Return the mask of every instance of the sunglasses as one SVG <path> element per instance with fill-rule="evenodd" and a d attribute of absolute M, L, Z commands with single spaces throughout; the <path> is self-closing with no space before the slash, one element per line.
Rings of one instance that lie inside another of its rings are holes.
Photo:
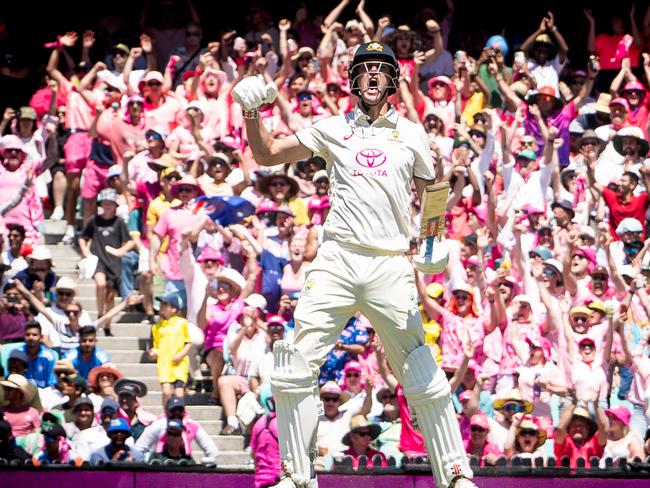
<path fill-rule="evenodd" d="M 357 372 L 353 372 L 355 373 L 346 373 L 346 377 L 360 377 L 360 374 Z"/>
<path fill-rule="evenodd" d="M 106 86 L 105 89 L 105 91 L 110 92 L 120 92 L 118 91 L 120 90 L 115 87 L 110 86 Z"/>
<path fill-rule="evenodd" d="M 221 263 L 220 262 L 219 260 L 209 259 L 203 260 L 203 262 L 206 266 L 213 266 Z"/>
<path fill-rule="evenodd" d="M 369 437 L 371 436 L 371 432 L 369 431 L 356 431 L 358 432 L 353 432 L 357 435 L 361 437 Z"/>
<path fill-rule="evenodd" d="M 66 310 L 65 313 L 67 315 L 72 315 L 76 316 L 80 314 L 82 312 L 79 310 Z"/>
<path fill-rule="evenodd" d="M 521 141 L 521 145 L 524 146 L 533 146 L 535 145 L 535 141 Z"/>
<path fill-rule="evenodd" d="M 178 191 L 178 193 L 188 192 L 188 193 L 192 192 L 196 192 L 196 189 L 192 186 L 179 186 Z"/>
<path fill-rule="evenodd" d="M 518 413 L 523 412 L 524 408 L 523 406 L 519 404 L 511 403 L 512 404 L 507 404 L 503 406 L 503 410 L 507 412 L 509 412 Z"/>
<path fill-rule="evenodd" d="M 150 132 L 145 135 L 146 140 L 154 139 L 158 139 L 161 140 L 162 138 L 162 136 L 156 132 Z"/>
<path fill-rule="evenodd" d="M 284 181 L 274 181 L 269 184 L 270 187 L 281 187 L 288 186 L 288 184 Z"/>
<path fill-rule="evenodd" d="M 433 83 L 432 86 L 434 88 L 438 88 L 440 87 L 445 88 L 448 86 L 444 83 L 440 82 L 435 82 L 437 83 Z"/>
<path fill-rule="evenodd" d="M 543 273 L 548 277 L 552 277 L 555 273 L 553 269 L 548 268 L 544 268 Z"/>
<path fill-rule="evenodd" d="M 164 178 L 165 181 L 178 181 L 182 178 L 178 175 L 169 175 Z"/>
<path fill-rule="evenodd" d="M 70 291 L 58 291 L 56 294 L 61 297 L 70 297 L 74 296 L 74 292 Z"/>
<path fill-rule="evenodd" d="M 518 433 L 522 436 L 533 436 L 537 437 L 538 435 L 538 431 L 533 429 L 521 429 Z"/>
<path fill-rule="evenodd" d="M 151 87 L 157 87 L 162 86 L 162 83 L 158 81 L 153 81 L 153 80 L 145 83 L 146 86 Z"/>
<path fill-rule="evenodd" d="M 338 403 L 339 401 L 339 397 L 322 397 L 322 401 L 326 403 Z"/>
<path fill-rule="evenodd" d="M 186 33 L 185 31 L 185 36 L 188 37 L 201 37 L 202 34 L 200 32 L 192 31 L 187 31 Z"/>
<path fill-rule="evenodd" d="M 487 430 L 477 426 L 472 426 L 471 428 L 471 432 L 482 433 L 488 432 L 487 431 Z"/>
<path fill-rule="evenodd" d="M 466 301 L 469 299 L 469 295 L 465 294 L 454 294 L 454 297 L 457 299 L 455 300 Z"/>
<path fill-rule="evenodd" d="M 393 400 L 397 398 L 397 395 L 393 394 L 385 394 L 387 395 L 383 395 L 380 401 L 383 402 L 385 402 L 389 400 Z"/>
<path fill-rule="evenodd" d="M 217 288 L 221 288 L 225 290 L 230 290 L 231 288 L 231 284 L 227 282 L 218 282 L 217 284 Z"/>
<path fill-rule="evenodd" d="M 576 322 L 586 322 L 588 321 L 588 317 L 582 316 L 574 316 L 573 319 Z"/>

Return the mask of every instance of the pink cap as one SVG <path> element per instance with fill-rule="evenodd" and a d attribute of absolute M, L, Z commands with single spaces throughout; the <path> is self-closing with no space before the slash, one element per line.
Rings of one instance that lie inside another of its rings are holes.
<path fill-rule="evenodd" d="M 619 105 L 623 106 L 627 111 L 631 110 L 628 102 L 625 98 L 619 97 L 612 99 L 609 104 L 610 108 L 613 105 Z"/>
<path fill-rule="evenodd" d="M 286 321 L 281 317 L 277 315 L 272 315 L 269 317 L 267 317 L 267 324 L 268 326 L 275 325 L 279 325 L 283 327 L 285 327 L 286 323 Z"/>
<path fill-rule="evenodd" d="M 574 255 L 581 255 L 583 256 L 592 263 L 595 264 L 596 262 L 596 255 L 594 251 L 590 248 L 588 247 L 582 247 L 575 251 L 574 250 Z"/>
<path fill-rule="evenodd" d="M 226 263 L 220 251 L 209 246 L 207 246 L 202 249 L 200 254 L 196 260 L 198 262 L 202 262 L 206 261 L 211 260 L 219 261 L 222 265 Z"/>
<path fill-rule="evenodd" d="M 615 419 L 620 421 L 627 427 L 629 427 L 631 416 L 631 411 L 626 407 L 621 405 L 614 408 L 606 409 L 605 414 Z"/>
<path fill-rule="evenodd" d="M 470 265 L 477 266 L 479 263 L 478 257 L 475 255 L 473 255 L 468 258 L 464 260 L 463 259 L 463 264 L 466 268 L 467 265 Z"/>
<path fill-rule="evenodd" d="M 533 338 L 527 337 L 526 340 L 532 348 L 541 348 L 543 352 L 544 356 L 547 360 L 550 359 L 551 353 L 551 342 L 547 339 L 543 337 Z"/>
<path fill-rule="evenodd" d="M 486 430 L 490 430 L 488 420 L 486 415 L 482 413 L 478 413 L 473 415 L 470 420 L 470 426 L 476 426 Z"/>
<path fill-rule="evenodd" d="M 645 91 L 645 89 L 644 85 L 637 80 L 633 80 L 628 82 L 624 85 L 623 91 L 631 91 L 636 90 Z"/>
<path fill-rule="evenodd" d="M 542 209 L 537 208 L 533 205 L 529 203 L 527 203 L 521 207 L 521 210 L 528 214 L 544 214 L 544 210 Z"/>
<path fill-rule="evenodd" d="M 24 144 L 18 136 L 11 134 L 4 136 L 1 140 L 2 150 L 3 152 L 10 149 L 17 149 L 24 152 Z"/>
<path fill-rule="evenodd" d="M 473 207 L 469 209 L 469 212 L 474 213 L 481 224 L 484 225 L 487 221 L 488 217 L 488 213 L 487 206 L 485 205 L 481 205 L 479 206 Z"/>
<path fill-rule="evenodd" d="M 458 395 L 458 398 L 461 403 L 462 402 L 470 399 L 472 395 L 472 391 L 467 389 L 463 391 Z"/>
<path fill-rule="evenodd" d="M 344 368 L 344 373 L 346 373 L 349 371 L 354 371 L 361 372 L 362 370 L 360 363 L 357 361 L 352 360 L 347 363 Z"/>

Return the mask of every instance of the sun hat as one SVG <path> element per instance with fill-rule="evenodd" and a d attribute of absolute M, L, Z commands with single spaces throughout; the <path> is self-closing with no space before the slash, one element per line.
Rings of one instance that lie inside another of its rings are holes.
<path fill-rule="evenodd" d="M 543 33 L 536 36 L 534 41 L 531 45 L 529 49 L 529 53 L 533 52 L 537 48 L 541 46 L 545 46 L 549 51 L 549 59 L 556 57 L 557 49 L 550 36 L 545 33 Z"/>
<path fill-rule="evenodd" d="M 587 103 L 585 107 L 596 112 L 602 112 L 600 113 L 610 114 L 610 108 L 609 108 L 612 97 L 610 93 L 601 92 L 598 97 L 596 102 Z"/>
<path fill-rule="evenodd" d="M 109 168 L 107 175 L 107 180 L 109 180 L 114 177 L 119 176 L 122 174 L 122 166 L 115 164 Z"/>
<path fill-rule="evenodd" d="M 356 415 L 351 418 L 350 423 L 350 431 L 344 435 L 341 441 L 344 444 L 350 446 L 350 434 L 362 429 L 369 428 L 371 436 L 371 440 L 375 439 L 379 436 L 381 432 L 381 428 L 379 425 L 370 423 L 364 415 Z"/>
<path fill-rule="evenodd" d="M 546 266 L 548 266 L 552 268 L 562 277 L 563 271 L 563 266 L 558 260 L 554 259 L 545 259 L 542 264 Z"/>
<path fill-rule="evenodd" d="M 596 263 L 596 254 L 594 250 L 589 247 L 584 246 L 573 251 L 572 257 L 577 255 L 582 256 L 589 261 L 591 266 L 595 267 Z"/>
<path fill-rule="evenodd" d="M 607 416 L 620 421 L 627 427 L 630 425 L 631 413 L 629 409 L 622 405 L 612 408 L 606 409 L 604 412 Z"/>
<path fill-rule="evenodd" d="M 524 149 L 524 150 L 520 152 L 516 155 L 516 159 L 522 158 L 531 161 L 536 161 L 537 159 L 537 154 L 531 149 Z"/>
<path fill-rule="evenodd" d="M 458 395 L 458 400 L 461 402 L 468 400 L 472 397 L 472 390 L 467 389 L 463 391 Z"/>
<path fill-rule="evenodd" d="M 568 129 L 570 134 L 574 134 L 579 135 L 584 134 L 585 130 L 585 129 L 577 120 L 573 120 L 569 125 L 569 129 Z"/>
<path fill-rule="evenodd" d="M 202 248 L 202 249 L 199 255 L 195 260 L 200 263 L 209 260 L 216 261 L 220 262 L 221 266 L 225 264 L 225 259 L 220 251 L 210 246 L 206 246 Z"/>
<path fill-rule="evenodd" d="M 322 179 L 327 179 L 329 182 L 329 177 L 327 171 L 325 170 L 319 170 L 314 173 L 314 174 L 312 178 L 312 182 L 315 183 Z"/>
<path fill-rule="evenodd" d="M 11 373 L 4 381 L 0 381 L 0 385 L 6 388 L 12 389 L 16 389 L 22 392 L 23 396 L 23 403 L 27 405 L 30 404 L 34 397 L 34 390 L 31 389 L 29 381 L 22 375 L 14 373 Z"/>
<path fill-rule="evenodd" d="M 61 276 L 58 280 L 53 288 L 55 291 L 59 289 L 71 290 L 75 292 L 76 292 L 76 284 L 74 280 L 73 279 L 66 276 Z"/>
<path fill-rule="evenodd" d="M 529 254 L 533 254 L 538 256 L 543 260 L 551 259 L 553 255 L 552 253 L 547 247 L 543 246 L 537 246 L 529 252 Z"/>
<path fill-rule="evenodd" d="M 573 203 L 568 200 L 564 199 L 557 199 L 552 203 L 551 208 L 554 209 L 558 207 L 559 207 L 570 213 L 572 219 L 575 215 L 575 211 L 573 207 Z"/>
<path fill-rule="evenodd" d="M 434 84 L 439 83 L 444 83 L 447 87 L 447 100 L 452 100 L 455 96 L 455 86 L 451 79 L 447 76 L 443 75 L 438 75 L 440 76 L 435 76 L 430 79 L 427 84 L 430 92 L 433 90 Z"/>
<path fill-rule="evenodd" d="M 158 125 L 155 126 L 150 128 L 145 132 L 145 136 L 150 133 L 154 133 L 159 135 L 164 143 L 168 135 L 168 133 L 166 129 L 162 126 Z"/>
<path fill-rule="evenodd" d="M 648 153 L 649 147 L 648 141 L 645 138 L 643 130 L 635 126 L 628 126 L 619 130 L 613 138 L 613 144 L 614 148 L 619 154 L 623 155 L 622 140 L 626 137 L 635 138 L 641 147 L 639 155 L 644 156 Z"/>
<path fill-rule="evenodd" d="M 532 302 L 529 296 L 524 294 L 520 294 L 516 296 L 515 296 L 512 301 L 514 302 L 523 303 L 527 303 L 528 305 L 532 305 Z"/>
<path fill-rule="evenodd" d="M 148 71 L 139 83 L 138 86 L 139 90 L 142 92 L 144 87 L 148 82 L 152 81 L 156 81 L 162 84 L 164 83 L 164 79 L 162 74 L 158 71 Z"/>
<path fill-rule="evenodd" d="M 177 199 L 179 195 L 179 188 L 182 186 L 190 186 L 196 189 L 197 197 L 203 195 L 204 193 L 196 178 L 188 174 L 182 176 L 181 180 L 174 181 L 171 187 L 171 194 Z"/>
<path fill-rule="evenodd" d="M 239 295 L 246 286 L 246 279 L 236 270 L 232 268 L 222 268 L 220 272 L 216 276 L 217 281 L 225 281 L 229 283 L 234 286 L 237 290 L 236 295 Z"/>
<path fill-rule="evenodd" d="M 358 361 L 352 360 L 346 363 L 344 367 L 343 372 L 344 374 L 350 371 L 362 372 L 362 368 L 360 363 Z"/>
<path fill-rule="evenodd" d="M 605 141 L 602 140 L 594 130 L 590 129 L 584 131 L 581 136 L 578 140 L 578 146 L 581 147 L 584 145 L 587 140 L 596 140 L 598 145 L 599 144 L 603 144 Z"/>
<path fill-rule="evenodd" d="M 605 303 L 600 300 L 593 300 L 588 304 L 588 308 L 592 311 L 598 311 L 604 314 L 607 314 L 607 308 L 605 304 Z"/>
<path fill-rule="evenodd" d="M 535 338 L 530 337 L 526 337 L 526 341 L 532 349 L 538 348 L 542 350 L 545 358 L 549 360 L 551 356 L 551 352 L 552 346 L 551 342 L 547 339 L 543 337 Z"/>
<path fill-rule="evenodd" d="M 622 90 L 622 92 L 633 91 L 641 91 L 645 92 L 646 91 L 645 87 L 642 83 L 637 80 L 629 80 L 624 86 Z"/>
<path fill-rule="evenodd" d="M 254 293 L 244 299 L 244 303 L 254 308 L 264 311 L 268 305 L 267 301 L 263 295 Z"/>
<path fill-rule="evenodd" d="M 203 113 L 205 113 L 205 107 L 203 103 L 201 101 L 197 100 L 192 100 L 194 101 L 189 102 L 185 109 L 187 111 L 191 109 L 194 109 L 199 111 Z"/>
<path fill-rule="evenodd" d="M 288 199 L 294 198 L 299 192 L 299 185 L 295 179 L 283 173 L 272 173 L 263 177 L 260 181 L 260 192 L 263 194 L 268 195 L 271 181 L 278 178 L 282 179 L 287 182 L 289 186 Z"/>
<path fill-rule="evenodd" d="M 112 374 L 115 378 L 117 380 L 123 377 L 123 373 L 118 370 L 114 365 L 108 363 L 103 365 L 92 368 L 88 374 L 88 378 L 87 381 L 88 385 L 94 388 L 98 387 L 97 381 L 98 377 L 102 374 Z"/>
<path fill-rule="evenodd" d="M 555 88 L 548 86 L 543 86 L 536 90 L 532 91 L 528 94 L 526 98 L 526 102 L 530 105 L 535 104 L 538 102 L 540 96 L 547 96 L 552 97 L 553 105 L 552 111 L 556 111 L 562 107 L 563 103 L 561 99 L 557 96 Z"/>
<path fill-rule="evenodd" d="M 537 430 L 537 442 L 535 448 L 536 449 L 540 448 L 545 443 L 547 439 L 547 435 L 546 431 L 539 426 L 535 419 L 529 416 L 527 416 L 522 419 L 516 432 L 516 436 L 520 435 L 521 430 Z"/>
<path fill-rule="evenodd" d="M 594 435 L 597 430 L 597 424 L 592 418 L 588 410 L 582 407 L 576 407 L 573 412 L 572 418 L 581 418 L 587 420 L 589 423 L 590 433 L 590 437 Z"/>
<path fill-rule="evenodd" d="M 591 310 L 587 307 L 583 305 L 579 305 L 579 306 L 572 307 L 569 312 L 570 317 L 571 316 L 578 315 L 584 315 L 591 316 Z"/>
<path fill-rule="evenodd" d="M 344 392 L 336 382 L 332 381 L 327 381 L 320 389 L 319 396 L 321 397 L 326 394 L 335 395 L 339 396 L 341 403 L 344 403 L 350 398 L 348 393 Z"/>
<path fill-rule="evenodd" d="M 502 396 L 496 399 L 493 403 L 493 408 L 498 411 L 502 410 L 505 404 L 511 402 L 517 402 L 523 404 L 523 412 L 526 414 L 530 414 L 533 409 L 533 405 L 529 402 L 523 398 L 518 388 L 513 388 Z"/>
<path fill-rule="evenodd" d="M 17 118 L 20 119 L 25 119 L 37 121 L 38 117 L 36 110 L 30 106 L 24 106 L 19 108 L 19 110 L 17 114 Z"/>
<path fill-rule="evenodd" d="M 115 382 L 114 387 L 115 392 L 118 396 L 122 394 L 130 395 L 136 397 L 142 397 L 146 396 L 147 392 L 147 388 L 146 384 L 140 381 L 135 380 L 126 378 L 120 378 Z"/>

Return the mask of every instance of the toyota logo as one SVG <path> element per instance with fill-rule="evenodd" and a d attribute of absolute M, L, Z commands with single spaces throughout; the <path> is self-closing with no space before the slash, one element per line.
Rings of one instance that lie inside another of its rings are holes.
<path fill-rule="evenodd" d="M 368 168 L 376 168 L 382 165 L 386 162 L 386 156 L 384 152 L 378 149 L 363 149 L 356 154 L 356 162 L 361 166 Z"/>

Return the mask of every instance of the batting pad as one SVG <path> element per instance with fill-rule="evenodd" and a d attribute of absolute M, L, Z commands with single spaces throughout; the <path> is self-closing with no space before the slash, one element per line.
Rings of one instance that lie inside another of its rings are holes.
<path fill-rule="evenodd" d="M 448 253 L 447 246 L 440 242 L 446 228 L 445 215 L 449 190 L 449 182 L 445 182 L 427 186 L 422 198 L 421 209 L 421 215 L 420 236 L 423 240 L 418 254 L 413 259 L 417 269 L 426 274 L 438 274 L 444 270 L 448 262 Z"/>
<path fill-rule="evenodd" d="M 278 438 L 283 471 L 286 477 L 290 478 L 296 486 L 316 486 L 312 462 L 315 457 L 315 448 L 319 414 L 320 401 L 317 396 L 315 383 L 310 369 L 306 361 L 294 346 L 284 341 L 276 341 L 273 348 L 274 360 L 274 369 L 271 379 L 271 386 L 276 410 L 279 434 Z"/>
<path fill-rule="evenodd" d="M 442 370 L 438 368 L 428 346 L 423 345 L 414 350 L 407 358 L 403 368 L 403 390 L 411 409 L 415 411 L 416 418 L 428 452 L 430 464 L 438 487 L 448 488 L 457 477 L 473 478 L 473 474 L 469 466 L 460 432 L 459 426 L 451 400 L 449 384 Z"/>

